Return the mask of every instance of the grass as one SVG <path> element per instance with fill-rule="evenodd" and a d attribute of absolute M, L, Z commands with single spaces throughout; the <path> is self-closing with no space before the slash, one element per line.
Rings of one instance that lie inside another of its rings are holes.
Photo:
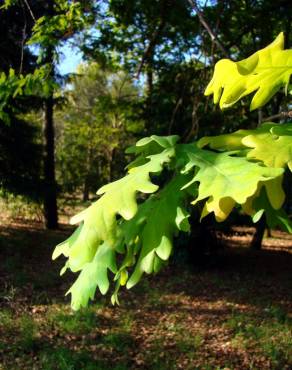
<path fill-rule="evenodd" d="M 7 310 L 0 311 L 0 322 L 1 320 L 0 328 L 4 331 L 7 336 L 12 338 L 11 343 L 11 353 L 15 355 L 19 350 L 24 353 L 33 350 L 35 344 L 36 334 L 37 327 L 32 317 L 28 314 L 24 314 L 15 318 L 11 311 Z M 5 349 L 6 345 L 4 342 L 0 343 L 0 349 Z"/>
<path fill-rule="evenodd" d="M 57 349 L 49 350 L 41 352 L 40 357 L 40 361 L 42 370 L 100 370 L 108 370 L 107 363 L 100 360 L 92 360 L 91 354 L 84 351 L 80 353 L 69 350 L 66 348 L 59 348 Z M 112 367 L 111 370 L 125 370 L 127 369 L 126 365 L 122 364 L 117 365 Z"/>
<path fill-rule="evenodd" d="M 246 313 L 233 313 L 231 317 L 226 322 L 226 327 L 232 330 L 233 334 L 232 342 L 235 347 L 243 349 L 247 351 L 253 347 L 257 348 L 263 355 L 270 359 L 272 366 L 279 369 L 284 367 L 287 364 L 292 364 L 292 321 L 281 307 L 273 306 L 264 310 L 264 314 L 259 317 Z"/>
<path fill-rule="evenodd" d="M 78 335 L 85 334 L 91 331 L 91 329 L 99 324 L 98 317 L 97 313 L 90 309 L 84 309 L 77 312 L 67 310 L 61 312 L 54 310 L 49 314 L 47 318 L 49 323 L 62 334 L 71 334 Z"/>
<path fill-rule="evenodd" d="M 289 370 L 292 366 L 291 287 L 291 270 L 292 254 L 264 250 L 261 254 L 252 254 L 241 248 L 227 249 L 221 266 L 192 271 L 182 266 L 171 266 L 155 277 L 147 277 L 130 292 L 122 291 L 121 306 L 111 306 L 108 299 L 97 296 L 97 300 L 86 309 L 76 312 L 71 311 L 68 298 L 64 294 L 72 282 L 72 275 L 66 274 L 63 280 L 59 278 L 59 270 L 62 262 L 52 263 L 50 257 L 54 245 L 68 235 L 68 229 L 54 232 L 44 231 L 36 225 L 15 224 L 0 228 L 0 369 L 11 370 L 54 369 L 67 370 L 103 370 L 107 369 L 116 370 L 161 370 L 182 369 L 186 370 L 261 369 Z"/>
<path fill-rule="evenodd" d="M 179 351 L 187 354 L 188 355 L 193 357 L 196 351 L 199 350 L 202 345 L 204 340 L 202 335 L 200 334 L 196 334 L 180 341 L 177 341 L 177 347 Z"/>

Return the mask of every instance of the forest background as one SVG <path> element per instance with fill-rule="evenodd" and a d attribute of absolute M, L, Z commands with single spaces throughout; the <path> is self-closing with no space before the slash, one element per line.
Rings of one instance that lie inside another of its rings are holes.
<path fill-rule="evenodd" d="M 0 270 L 3 303 L 2 322 L 6 322 L 3 351 L 5 346 L 20 354 L 22 368 L 30 368 L 31 360 L 36 355 L 36 368 L 50 368 L 54 362 L 65 360 L 64 369 L 75 368 L 107 368 L 113 359 L 122 362 L 121 369 L 136 368 L 158 368 L 190 368 L 225 368 L 252 368 L 254 362 L 260 368 L 285 368 L 291 360 L 291 327 L 289 291 L 288 257 L 283 255 L 277 271 L 258 260 L 258 255 L 248 255 L 249 260 L 241 259 L 239 267 L 235 259 L 234 270 L 217 281 L 215 275 L 206 275 L 200 269 L 201 284 L 193 283 L 200 295 L 200 306 L 204 299 L 213 310 L 229 307 L 222 315 L 224 323 L 214 320 L 217 331 L 213 338 L 209 332 L 190 333 L 192 344 L 183 340 L 183 330 L 178 323 L 183 318 L 175 311 L 164 321 L 163 311 L 170 303 L 172 293 L 184 316 L 195 300 L 186 283 L 195 277 L 180 274 L 179 289 L 174 292 L 171 284 L 162 295 L 165 280 L 179 267 L 171 267 L 156 288 L 151 280 L 139 297 L 147 307 L 141 319 L 137 311 L 137 301 L 129 301 L 129 318 L 121 319 L 125 311 L 114 311 L 120 326 L 113 328 L 107 322 L 109 308 L 88 310 L 81 316 L 62 316 L 64 288 L 56 293 L 56 279 L 52 274 L 37 286 L 38 275 L 19 266 L 27 265 L 33 254 L 33 267 L 40 256 L 34 237 L 43 238 L 46 262 L 48 247 L 68 234 L 68 221 L 71 216 L 97 199 L 96 190 L 104 184 L 122 177 L 131 156 L 124 151 L 142 137 L 153 135 L 179 135 L 184 142 L 241 129 L 254 128 L 272 116 L 274 122 L 290 122 L 291 102 L 282 90 L 263 108 L 250 113 L 248 105 L 239 101 L 232 109 L 220 110 L 204 92 L 217 61 L 223 58 L 239 60 L 266 46 L 282 31 L 285 36 L 285 48 L 291 48 L 292 3 L 287 0 L 272 1 L 268 0 L 197 1 L 191 0 L 143 0 L 79 1 L 1 0 L 0 21 L 0 163 L 1 251 L 4 263 Z M 218 257 L 218 250 L 237 226 L 244 225 L 244 246 L 260 249 L 266 227 L 263 221 L 256 225 L 235 211 L 229 220 L 218 226 L 212 217 L 195 226 L 191 234 L 175 241 L 179 247 L 172 259 L 185 269 L 188 264 L 204 269 L 214 265 L 222 272 L 226 266 Z M 93 349 L 86 349 L 86 356 L 82 356 L 82 336 L 90 334 L 98 322 L 100 330 L 108 330 L 101 341 L 103 359 L 97 367 Z M 251 261 L 254 267 L 259 262 L 264 270 L 265 282 L 255 280 L 254 292 L 241 280 L 247 272 L 240 267 Z M 152 310 L 148 300 L 158 311 L 152 315 L 162 324 L 160 336 L 154 331 L 155 325 L 146 328 L 150 334 L 144 343 L 137 333 Z M 256 294 L 255 286 L 260 287 L 264 298 L 255 309 L 240 307 L 241 298 L 232 299 L 240 281 L 246 305 L 253 305 Z M 74 72 L 65 74 L 60 66 L 63 59 L 70 58 L 74 51 L 81 55 L 81 61 Z M 29 325 L 29 312 L 32 306 L 41 323 L 43 313 L 50 313 L 49 323 Z M 285 210 L 291 214 L 291 178 L 287 176 L 285 183 L 286 195 Z M 179 351 L 175 354 L 162 340 L 166 332 L 173 338 Z M 142 357 L 135 349 L 136 343 L 149 345 L 149 354 Z M 48 347 L 40 350 L 38 333 L 44 331 Z M 217 290 L 216 299 L 207 295 L 205 288 L 215 285 Z M 257 313 L 264 328 L 260 333 L 255 330 L 259 323 L 250 318 Z M 61 335 L 61 351 L 52 350 L 54 340 Z M 5 354 L 6 367 L 12 366 L 13 356 Z M 25 315 L 18 310 L 25 296 L 26 311 Z M 170 362 L 154 351 L 163 348 Z M 232 334 L 237 342 L 222 337 L 222 332 Z M 218 353 L 217 343 L 222 355 L 207 358 L 206 353 Z M 56 295 L 59 305 L 52 309 L 48 304 L 53 302 Z M 278 282 L 270 281 L 269 271 L 279 278 Z M 9 246 L 18 247 L 13 259 Z M 74 340 L 72 332 L 78 331 L 77 327 L 83 328 Z M 230 353 L 224 346 L 227 341 L 232 343 Z M 47 288 L 48 295 L 35 294 Z M 272 331 L 277 333 L 275 340 L 270 341 Z M 129 358 L 123 353 L 129 350 L 133 352 Z M 15 313 L 18 328 L 12 323 Z M 43 265 L 35 268 L 39 275 Z M 222 294 L 222 306 L 217 302 Z M 109 348 L 115 353 L 112 360 Z M 210 317 L 202 313 L 204 321 Z"/>
<path fill-rule="evenodd" d="M 69 20 L 65 18 L 68 5 L 65 1 L 47 5 L 40 1 L 25 3 L 16 1 L 14 5 L 1 9 L 2 29 L 1 71 L 8 74 L 10 69 L 24 76 L 44 66 L 48 69 L 42 76 L 43 86 L 33 87 L 30 92 L 25 88 L 20 92 L 9 88 L 9 79 L 3 82 L 1 138 L 1 186 L 3 198 L 18 200 L 24 205 L 16 209 L 33 209 L 40 219 L 44 217 L 47 228 L 57 227 L 57 196 L 60 207 L 66 199 L 90 200 L 101 185 L 120 177 L 129 158 L 124 155 L 124 149 L 143 136 L 179 134 L 184 142 L 210 134 L 214 135 L 233 131 L 242 128 L 253 128 L 268 117 L 288 110 L 288 102 L 283 93 L 274 98 L 272 102 L 259 112 L 249 112 L 248 107 L 239 103 L 235 109 L 223 111 L 212 105 L 211 99 L 203 96 L 204 89 L 211 76 L 215 62 L 224 56 L 239 60 L 270 43 L 281 30 L 285 33 L 286 47 L 290 48 L 291 6 L 289 2 L 247 1 L 194 2 L 190 1 L 140 1 L 89 1 L 77 2 Z M 73 74 L 61 75 L 58 69 L 64 46 L 82 54 L 82 62 Z M 43 28 L 42 17 L 50 22 Z M 27 201 L 36 206 L 26 208 Z M 37 19 L 42 21 L 35 26 Z M 269 18 L 269 27 L 265 26 Z"/>

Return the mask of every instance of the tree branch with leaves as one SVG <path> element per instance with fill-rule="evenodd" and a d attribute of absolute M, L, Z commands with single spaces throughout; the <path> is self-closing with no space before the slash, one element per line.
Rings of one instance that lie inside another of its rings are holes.
<path fill-rule="evenodd" d="M 118 291 L 122 285 L 129 289 L 138 283 L 144 274 L 157 273 L 167 262 L 173 252 L 173 241 L 178 232 L 189 232 L 191 227 L 188 220 L 191 206 L 202 208 L 200 219 L 213 213 L 218 223 L 226 220 L 234 208 L 238 208 L 252 217 L 254 222 L 259 221 L 264 214 L 270 227 L 279 226 L 292 233 L 292 223 L 282 208 L 285 198 L 282 182 L 284 172 L 292 168 L 292 131 L 289 123 L 280 125 L 272 122 L 268 122 L 253 130 L 241 130 L 228 134 L 211 137 L 203 137 L 198 141 L 186 144 L 180 144 L 177 135 L 164 137 L 154 136 L 143 138 L 127 151 L 135 156 L 135 160 L 128 165 L 125 177 L 100 188 L 97 193 L 101 197 L 88 208 L 72 218 L 71 223 L 80 225 L 70 238 L 56 247 L 53 255 L 54 259 L 63 254 L 67 259 L 62 274 L 68 269 L 74 272 L 79 272 L 79 276 L 67 294 L 71 293 L 73 310 L 88 305 L 89 298 L 93 300 L 97 286 L 103 295 L 110 289 L 109 273 L 115 285 L 112 295 L 112 303 L 118 303 Z M 245 96 L 254 94 L 250 107 L 254 109 L 265 105 L 283 86 L 288 92 L 289 79 L 292 73 L 292 50 L 284 50 L 284 37 L 281 33 L 272 44 L 239 62 L 223 59 L 216 64 L 214 74 L 205 92 L 206 95 L 213 95 L 215 103 L 219 103 L 222 109 L 229 108 Z M 160 188 L 156 183 L 155 179 L 163 173 L 163 180 Z"/>

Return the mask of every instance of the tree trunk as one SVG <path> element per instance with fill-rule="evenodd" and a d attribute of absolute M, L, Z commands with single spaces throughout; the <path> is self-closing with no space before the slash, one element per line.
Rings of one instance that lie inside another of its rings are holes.
<path fill-rule="evenodd" d="M 262 242 L 264 235 L 264 234 L 266 227 L 266 219 L 264 215 L 263 215 L 256 225 L 256 230 L 252 240 L 250 248 L 254 250 L 260 250 L 262 246 Z"/>
<path fill-rule="evenodd" d="M 57 196 L 55 174 L 55 141 L 54 132 L 53 111 L 54 103 L 53 99 L 53 95 L 51 95 L 45 100 L 44 137 L 45 144 L 44 167 L 44 205 L 45 227 L 48 229 L 54 229 L 58 228 L 57 200 Z"/>
<path fill-rule="evenodd" d="M 212 263 L 214 262 L 214 258 L 217 254 L 220 244 L 217 238 L 216 232 L 214 226 L 214 221 L 211 215 L 209 215 L 200 222 L 198 222 L 198 217 L 194 212 L 191 216 L 191 232 L 189 242 L 189 262 L 194 266 L 198 266 Z"/>
<path fill-rule="evenodd" d="M 49 92 L 44 101 L 44 147 L 45 151 L 44 156 L 44 205 L 45 227 L 48 229 L 54 229 L 58 228 L 57 198 L 57 191 L 55 175 L 55 137 L 53 116 L 54 104 L 54 88 L 51 86 L 55 76 L 54 63 L 54 47 L 52 43 L 44 50 L 46 55 L 43 61 L 44 65 L 48 65 L 50 69 L 48 76 L 48 80 L 43 82 L 49 84 Z M 47 4 L 47 15 L 51 17 L 54 15 L 54 2 L 50 0 Z"/>
<path fill-rule="evenodd" d="M 107 170 L 107 181 L 108 183 L 112 182 L 113 178 L 113 172 L 112 174 L 113 168 L 113 162 L 112 164 L 113 158 L 114 148 L 109 148 L 106 152 L 106 156 L 107 162 L 106 166 Z"/>
<path fill-rule="evenodd" d="M 84 182 L 83 193 L 83 194 L 82 198 L 84 202 L 89 200 L 89 180 L 87 175 Z"/>
<path fill-rule="evenodd" d="M 113 181 L 114 177 L 115 178 L 114 174 L 115 164 L 116 152 L 117 152 L 116 148 L 113 148 L 112 153 L 111 151 L 110 167 L 110 171 L 109 175 L 110 181 Z"/>
<path fill-rule="evenodd" d="M 152 96 L 153 98 L 153 78 L 152 61 L 152 59 L 150 63 L 149 61 L 147 65 L 146 78 L 147 89 L 146 108 L 146 114 L 145 127 L 147 134 L 151 133 L 153 117 L 153 106 L 152 108 L 153 101 Z"/>
<path fill-rule="evenodd" d="M 90 168 L 92 161 L 92 150 L 91 143 L 89 143 L 87 148 L 87 152 L 85 168 L 86 174 L 84 178 L 83 191 L 83 201 L 88 201 L 89 199 L 90 180 Z"/>

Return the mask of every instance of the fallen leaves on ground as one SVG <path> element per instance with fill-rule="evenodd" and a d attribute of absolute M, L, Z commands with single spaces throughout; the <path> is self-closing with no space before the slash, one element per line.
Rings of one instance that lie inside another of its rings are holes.
<path fill-rule="evenodd" d="M 273 229 L 271 238 L 265 238 L 262 251 L 252 252 L 247 247 L 254 232 L 253 228 L 236 227 L 229 233 L 220 235 L 226 246 L 203 267 L 187 267 L 181 264 L 172 264 L 156 276 L 145 279 L 131 290 L 122 293 L 120 306 L 111 306 L 109 299 L 97 297 L 96 302 L 75 314 L 69 307 L 69 299 L 63 296 L 72 277 L 58 278 L 59 264 L 51 262 L 51 253 L 55 244 L 71 232 L 65 227 L 58 231 L 45 231 L 37 224 L 19 222 L 0 226 L 0 369 L 80 369 L 94 370 L 111 369 L 115 370 L 134 369 L 289 369 L 292 365 L 292 298 L 291 280 L 292 244 L 291 236 Z"/>

